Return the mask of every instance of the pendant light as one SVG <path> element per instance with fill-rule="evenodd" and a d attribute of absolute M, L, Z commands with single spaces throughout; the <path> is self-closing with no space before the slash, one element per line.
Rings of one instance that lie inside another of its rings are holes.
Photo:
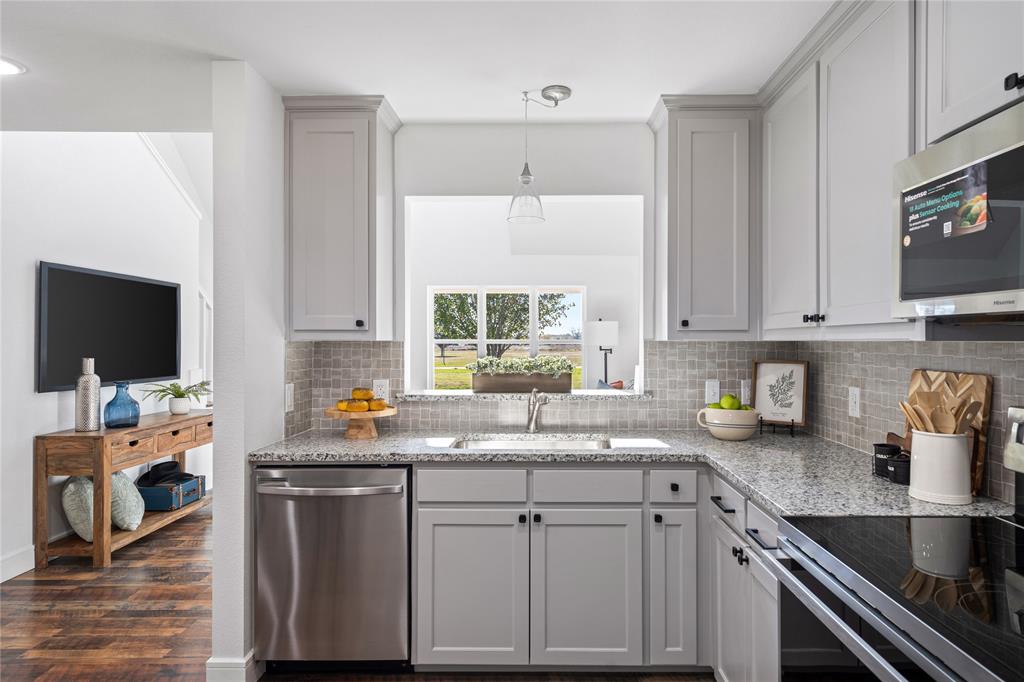
<path fill-rule="evenodd" d="M 528 154 L 528 107 L 531 102 L 550 108 L 556 108 L 560 102 L 568 98 L 571 94 L 571 89 L 562 85 L 550 85 L 541 90 L 541 97 L 548 102 L 539 101 L 530 97 L 530 91 L 522 91 L 522 99 L 524 106 L 524 165 L 518 180 L 517 186 L 511 202 L 507 221 L 511 223 L 524 224 L 533 224 L 545 222 L 542 204 L 533 184 L 534 177 L 529 167 Z"/>

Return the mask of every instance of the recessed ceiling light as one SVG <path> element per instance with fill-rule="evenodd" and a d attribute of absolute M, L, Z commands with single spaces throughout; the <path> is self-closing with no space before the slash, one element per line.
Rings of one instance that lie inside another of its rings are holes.
<path fill-rule="evenodd" d="M 17 62 L 4 57 L 0 57 L 0 76 L 13 75 L 21 74 L 26 72 L 27 68 L 23 65 Z"/>

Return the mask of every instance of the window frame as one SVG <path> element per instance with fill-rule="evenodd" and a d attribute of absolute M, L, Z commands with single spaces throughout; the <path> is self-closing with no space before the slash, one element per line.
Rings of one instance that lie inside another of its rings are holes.
<path fill-rule="evenodd" d="M 587 304 L 587 288 L 583 285 L 498 285 L 464 286 L 427 286 L 428 351 L 427 356 L 428 390 L 435 390 L 434 347 L 440 343 L 463 344 L 476 344 L 477 358 L 485 357 L 488 343 L 527 345 L 529 357 L 537 357 L 540 346 L 563 345 L 580 347 L 581 386 L 587 386 L 587 368 L 584 332 Z M 434 295 L 447 293 L 477 294 L 477 339 L 449 339 L 434 338 Z M 579 339 L 562 339 L 540 340 L 538 295 L 549 293 L 567 293 L 579 294 L 581 298 L 581 326 Z M 486 318 L 486 295 L 490 294 L 527 294 L 529 303 L 529 324 L 528 339 L 487 339 Z"/>

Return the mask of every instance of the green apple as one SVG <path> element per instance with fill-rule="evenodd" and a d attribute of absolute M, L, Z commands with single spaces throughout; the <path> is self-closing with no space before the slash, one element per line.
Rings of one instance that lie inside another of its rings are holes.
<path fill-rule="evenodd" d="M 726 394 L 721 398 L 720 403 L 723 409 L 732 410 L 740 409 L 741 405 L 740 401 L 734 394 Z"/>
<path fill-rule="evenodd" d="M 712 409 L 723 409 L 722 405 L 721 404 L 716 402 L 717 403 L 712 403 L 707 405 L 707 408 Z"/>

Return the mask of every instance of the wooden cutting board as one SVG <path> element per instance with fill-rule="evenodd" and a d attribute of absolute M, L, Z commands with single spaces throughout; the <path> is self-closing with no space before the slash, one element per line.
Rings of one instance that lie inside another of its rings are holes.
<path fill-rule="evenodd" d="M 918 393 L 927 392 L 949 393 L 967 402 L 978 401 L 983 405 L 971 424 L 973 431 L 972 463 L 972 493 L 978 495 L 982 487 L 987 447 L 987 432 L 989 424 L 992 402 L 992 378 L 987 375 L 935 370 L 915 369 L 912 373 L 909 387 L 908 400 L 912 405 L 919 402 Z M 906 439 L 910 442 L 911 431 L 909 423 L 906 423 Z"/>

